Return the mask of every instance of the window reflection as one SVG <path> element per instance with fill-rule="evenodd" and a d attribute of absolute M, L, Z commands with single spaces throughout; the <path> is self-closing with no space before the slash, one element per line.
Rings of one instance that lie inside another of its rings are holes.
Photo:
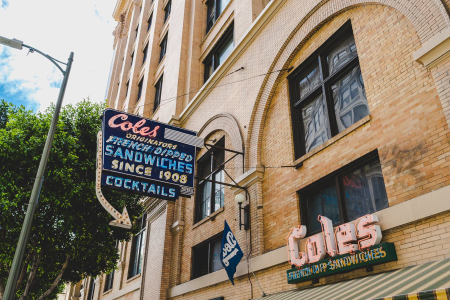
<path fill-rule="evenodd" d="M 336 116 L 339 133 L 353 124 L 369 114 L 369 110 L 363 81 L 361 71 L 359 66 L 357 66 L 331 87 L 332 91 Z"/>
<path fill-rule="evenodd" d="M 348 219 L 353 220 L 367 214 L 375 212 L 388 207 L 388 201 L 383 178 L 380 162 L 376 161 L 347 174 L 342 177 L 342 181 L 344 192 L 345 205 Z"/>
<path fill-rule="evenodd" d="M 302 99 L 310 93 L 317 87 L 319 86 L 321 82 L 320 77 L 320 73 L 317 65 L 313 66 L 315 67 L 312 67 L 300 81 L 300 99 Z"/>
<path fill-rule="evenodd" d="M 329 74 L 333 74 L 339 68 L 344 65 L 353 57 L 357 54 L 356 46 L 353 35 L 351 35 L 340 44 L 331 51 L 327 57 L 327 61 L 329 69 Z"/>
<path fill-rule="evenodd" d="M 308 218 L 308 223 L 307 227 L 309 232 L 315 232 L 321 230 L 321 226 L 318 220 L 318 216 L 320 215 L 328 217 L 335 224 L 339 222 L 340 218 L 337 195 L 337 192 L 334 184 L 331 184 L 311 194 L 307 198 L 307 204 L 309 217 Z"/>
<path fill-rule="evenodd" d="M 302 108 L 302 117 L 304 128 L 305 140 L 306 152 L 308 152 L 321 144 L 330 138 L 329 134 L 329 130 L 328 123 L 326 117 L 326 109 L 324 100 L 321 94 L 320 96 L 313 100 Z"/>

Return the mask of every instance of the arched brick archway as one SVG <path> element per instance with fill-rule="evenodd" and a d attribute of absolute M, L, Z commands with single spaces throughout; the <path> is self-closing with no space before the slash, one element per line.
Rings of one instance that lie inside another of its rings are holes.
<path fill-rule="evenodd" d="M 244 152 L 244 147 L 243 138 L 238 124 L 235 118 L 230 114 L 222 114 L 216 115 L 207 121 L 199 131 L 198 136 L 205 139 L 212 134 L 217 131 L 222 130 L 228 134 L 231 139 L 232 144 L 235 151 Z M 242 155 L 238 155 L 232 162 L 236 171 L 236 175 L 239 175 L 243 173 L 243 159 Z"/>
<path fill-rule="evenodd" d="M 278 17 L 283 19 L 286 26 L 292 26 L 291 34 L 287 37 L 285 42 L 281 47 L 267 72 L 255 103 L 252 113 L 249 131 L 246 142 L 247 146 L 245 158 L 245 169 L 249 168 L 260 164 L 264 122 L 269 105 L 278 84 L 284 73 L 272 71 L 286 68 L 308 39 L 324 24 L 336 16 L 357 6 L 373 4 L 389 6 L 395 9 L 405 16 L 412 24 L 423 44 L 436 34 L 450 26 L 450 18 L 441 0 L 432 0 L 420 2 L 420 7 L 417 6 L 417 2 L 410 0 L 311 0 L 302 2 L 302 5 L 311 7 L 308 13 L 303 16 L 295 16 L 295 11 L 288 5 L 284 5 L 277 13 Z M 278 18 L 274 15 L 273 19 Z"/>

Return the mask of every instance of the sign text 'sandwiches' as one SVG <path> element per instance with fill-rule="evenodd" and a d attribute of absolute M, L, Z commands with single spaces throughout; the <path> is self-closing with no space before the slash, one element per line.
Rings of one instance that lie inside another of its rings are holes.
<path fill-rule="evenodd" d="M 287 238 L 288 256 L 289 264 L 297 268 L 287 271 L 287 275 L 288 283 L 297 283 L 306 280 L 329 275 L 380 263 L 397 260 L 394 244 L 386 243 L 380 244 L 382 237 L 381 229 L 379 225 L 377 216 L 373 214 L 369 214 L 356 220 L 355 224 L 350 223 L 342 224 L 333 231 L 333 225 L 331 220 L 323 216 L 318 215 L 318 220 L 322 226 L 322 233 L 306 238 L 305 251 L 301 252 L 299 248 L 299 241 L 305 237 L 307 232 L 306 226 L 300 225 L 296 228 L 292 228 Z M 331 258 L 325 259 L 327 255 Z"/>
<path fill-rule="evenodd" d="M 196 133 L 191 131 L 179 128 L 137 116 L 113 110 L 108 108 L 104 113 L 103 120 L 103 149 L 102 186 L 142 194 L 147 196 L 169 200 L 176 200 L 180 194 L 184 196 L 192 196 L 194 184 L 196 145 L 195 146 Z"/>

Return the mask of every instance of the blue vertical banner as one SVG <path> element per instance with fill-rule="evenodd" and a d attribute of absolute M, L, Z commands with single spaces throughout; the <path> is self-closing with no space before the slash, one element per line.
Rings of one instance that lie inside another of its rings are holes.
<path fill-rule="evenodd" d="M 226 271 L 230 281 L 234 285 L 233 278 L 236 271 L 237 266 L 242 258 L 243 257 L 243 253 L 235 237 L 226 221 L 224 221 L 224 230 L 222 239 L 220 256 L 221 262 Z"/>

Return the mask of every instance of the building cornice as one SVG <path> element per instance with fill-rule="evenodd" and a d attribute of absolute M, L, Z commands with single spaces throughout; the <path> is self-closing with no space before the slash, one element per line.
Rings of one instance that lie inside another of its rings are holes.
<path fill-rule="evenodd" d="M 114 19 L 118 22 L 120 22 L 120 15 L 124 10 L 125 7 L 128 0 L 118 0 L 115 7 L 112 15 Z"/>

